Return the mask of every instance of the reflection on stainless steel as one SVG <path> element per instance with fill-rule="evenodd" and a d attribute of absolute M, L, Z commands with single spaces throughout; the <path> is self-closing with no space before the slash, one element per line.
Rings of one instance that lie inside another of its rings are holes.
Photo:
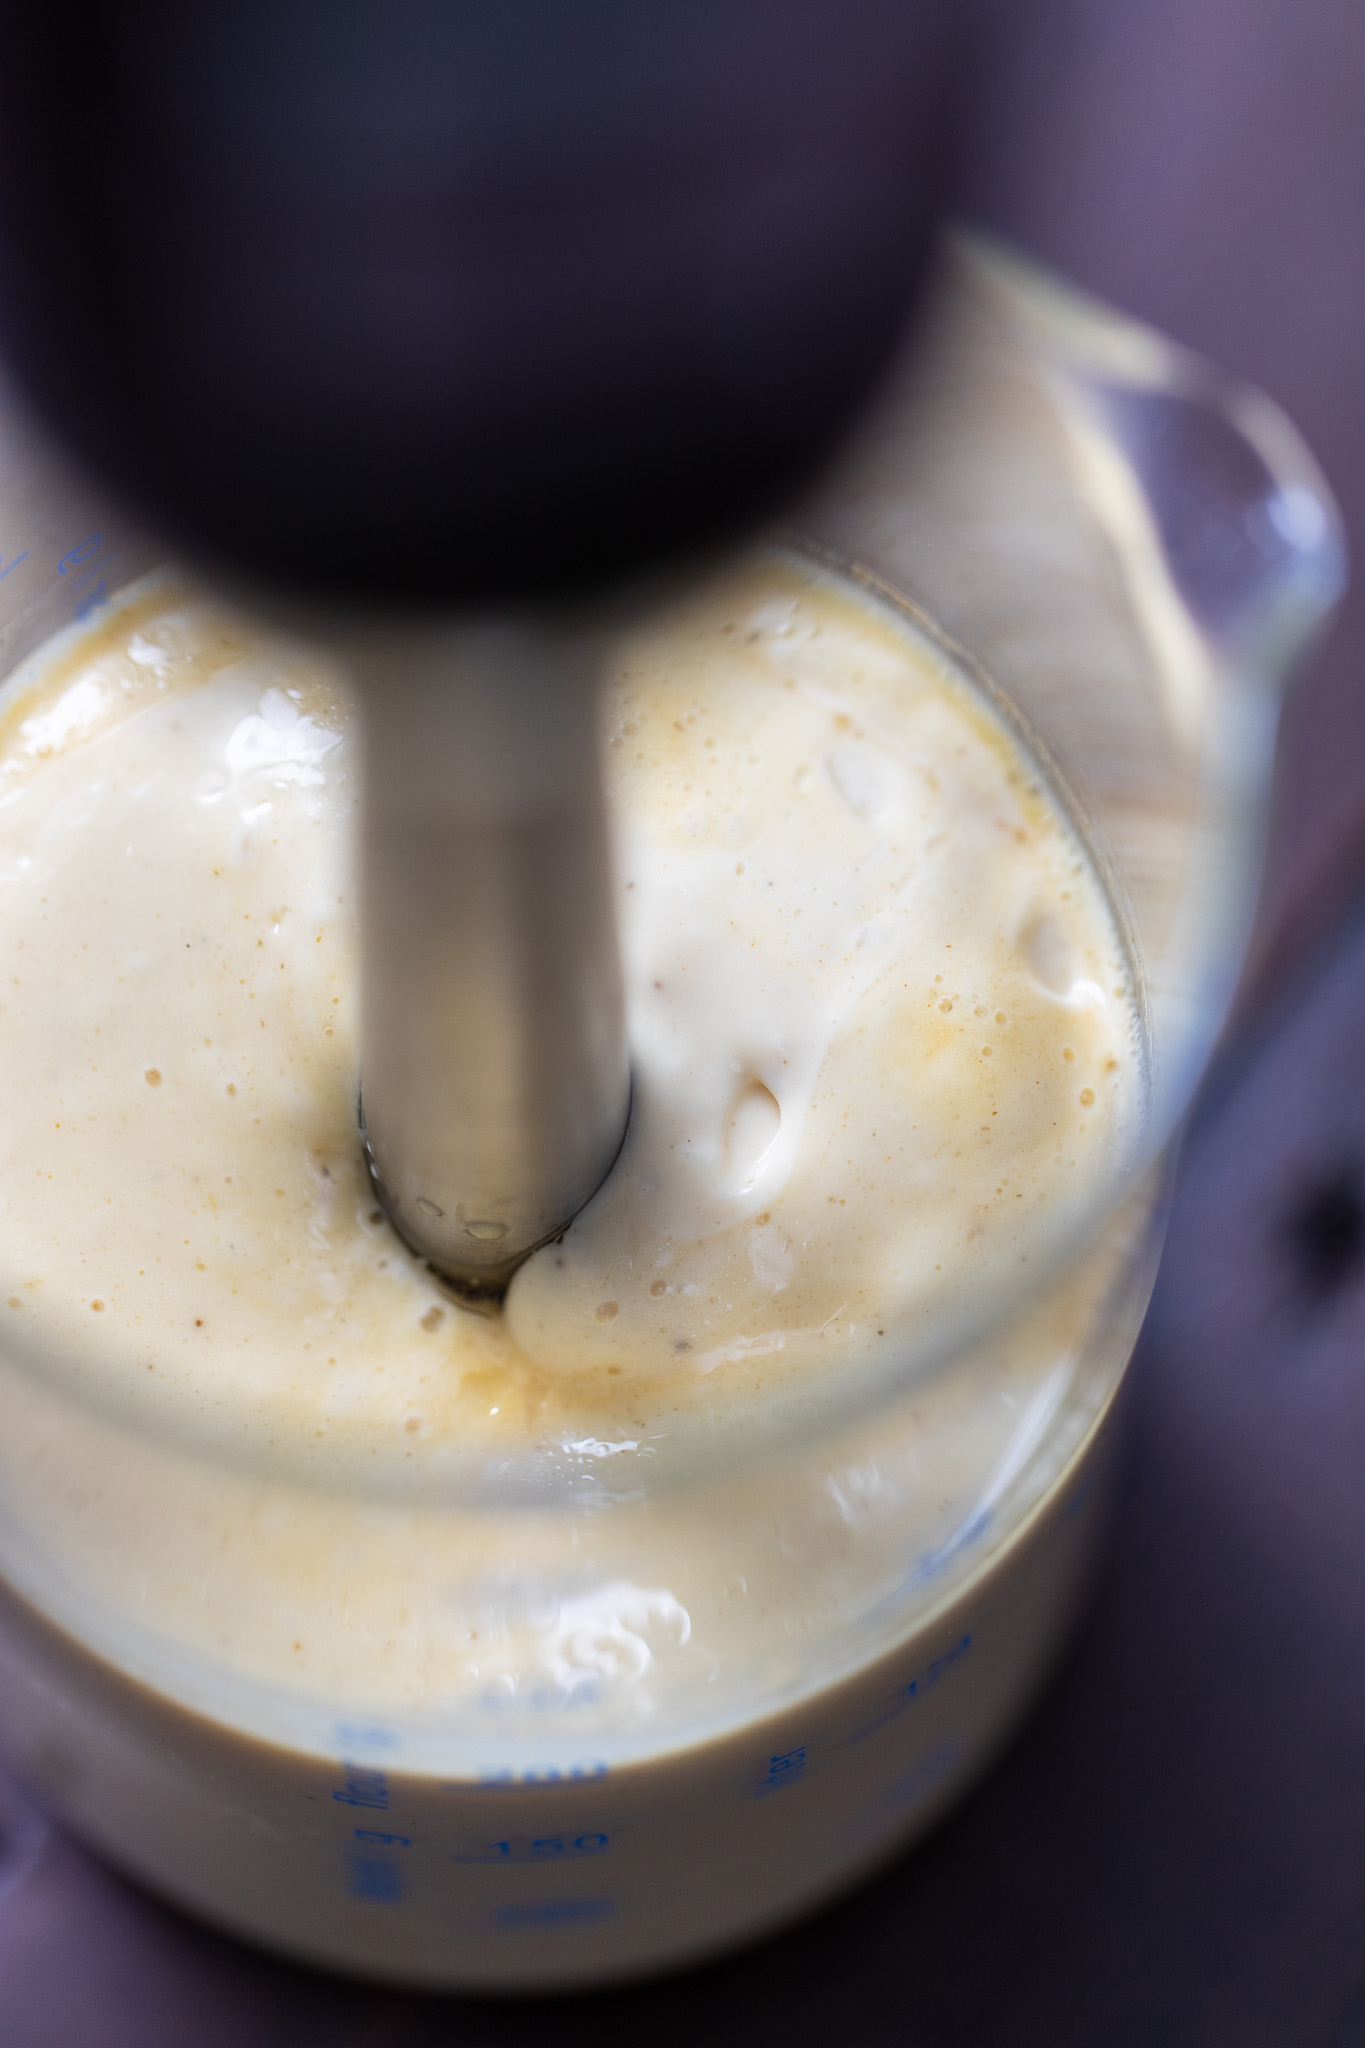
<path fill-rule="evenodd" d="M 351 651 L 366 723 L 366 789 L 363 847 L 362 1103 L 370 1161 L 383 1202 L 403 1237 L 457 1285 L 494 1291 L 529 1251 L 561 1230 L 601 1183 L 619 1151 L 629 1107 L 629 1077 L 597 719 L 601 641 L 586 633 L 524 622 L 373 634 Z"/>

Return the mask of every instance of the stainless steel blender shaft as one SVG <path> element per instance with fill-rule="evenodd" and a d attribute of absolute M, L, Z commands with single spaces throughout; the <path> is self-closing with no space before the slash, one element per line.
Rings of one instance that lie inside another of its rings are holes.
<path fill-rule="evenodd" d="M 396 629 L 352 649 L 366 729 L 362 886 L 362 1106 L 370 1164 L 384 1205 L 402 1236 L 459 1286 L 495 1292 L 532 1248 L 559 1233 L 600 1185 L 619 1151 L 629 1107 L 629 1081 L 609 842 L 598 743 L 599 642 L 586 635 L 521 621 L 437 630 Z"/>

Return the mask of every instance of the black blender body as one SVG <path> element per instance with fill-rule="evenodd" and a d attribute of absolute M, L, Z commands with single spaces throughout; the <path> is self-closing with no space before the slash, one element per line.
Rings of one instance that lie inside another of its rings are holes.
<path fill-rule="evenodd" d="M 602 586 L 743 527 L 777 506 L 834 441 L 899 341 L 925 264 L 952 101 L 959 14 L 943 0 L 699 0 L 649 7 L 636 0 L 246 0 L 226 7 L 147 0 L 135 4 L 9 10 L 0 79 L 0 340 L 25 393 L 79 459 L 186 553 L 264 586 L 333 603 L 451 608 Z"/>
<path fill-rule="evenodd" d="M 576 641 L 573 608 L 737 533 L 777 507 L 834 441 L 900 340 L 928 247 L 954 43 L 952 0 L 709 0 L 645 7 L 636 0 L 200 0 L 79 1 L 66 11 L 10 9 L 0 85 L 0 341 L 28 398 L 72 454 L 183 556 L 334 645 L 357 683 L 366 727 L 361 877 L 363 1130 L 376 1194 L 407 1245 L 467 1292 L 498 1292 L 527 1253 L 563 1229 L 600 1185 L 620 1150 L 632 1093 L 594 686 L 601 660 Z M 534 816 L 491 799 L 535 771 Z M 456 768 L 486 759 L 464 796 Z"/>

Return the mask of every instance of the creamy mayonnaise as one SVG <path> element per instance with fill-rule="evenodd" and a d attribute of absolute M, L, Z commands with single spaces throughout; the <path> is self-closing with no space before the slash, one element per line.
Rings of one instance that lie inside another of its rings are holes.
<path fill-rule="evenodd" d="M 716 1665 L 737 1628 L 754 1656 L 752 1600 L 732 1601 L 740 1534 L 713 1523 L 684 1601 L 670 1579 L 680 1509 L 665 1499 L 622 1548 L 652 1573 L 608 1563 L 606 1596 L 583 1564 L 543 1630 L 512 1603 L 478 1627 L 505 1534 L 447 1492 L 505 1481 L 625 1501 L 718 1430 L 723 1443 L 911 1365 L 916 1344 L 1021 1273 L 1046 1232 L 1079 1218 L 1134 1136 L 1140 1065 L 1131 987 L 1111 910 L 1057 799 L 1000 714 L 927 637 L 876 598 L 794 563 L 764 561 L 696 599 L 624 650 L 605 715 L 634 1081 L 631 1127 L 617 1169 L 565 1236 L 527 1261 L 495 1317 L 463 1310 L 395 1237 L 372 1199 L 356 1128 L 355 727 L 343 687 L 314 657 L 268 645 L 188 592 L 158 581 L 129 594 L 97 630 L 61 644 L 12 685 L 0 743 L 0 1111 L 0 1264 L 10 1330 L 52 1383 L 78 1391 L 121 1444 L 87 1445 L 73 1574 L 150 1629 L 283 1681 L 375 1691 L 374 1661 L 311 1604 L 358 1496 L 403 1504 L 348 1574 L 347 1612 L 387 1612 L 401 1583 L 409 1620 L 378 1689 L 411 1711 L 466 1685 L 600 1682 L 599 1659 L 564 1666 L 564 1613 L 615 1627 L 613 1600 L 655 1622 L 683 1693 Z M 1047 1311 L 1041 1344 L 926 1378 L 916 1422 L 866 1486 L 895 1499 L 888 1540 L 938 1543 L 977 1508 L 1038 1402 L 1053 1403 L 1090 1294 Z M 818 1518 L 762 1601 L 767 1625 L 790 1637 L 823 1542 Z M 68 1421 L 17 1483 L 44 1519 L 35 1473 L 84 1455 Z M 742 1523 L 772 1481 L 752 1474 L 730 1510 Z M 265 1477 L 308 1490 L 261 1504 Z M 532 1574 L 550 1568 L 531 1537 L 519 1549 Z M 70 1516 L 43 1537 L 69 1550 Z"/>
<path fill-rule="evenodd" d="M 635 1096 L 627 1142 L 610 1180 L 564 1235 L 525 1263 L 497 1314 L 463 1308 L 391 1233 L 367 1183 L 358 1131 L 355 724 L 339 677 L 163 578 L 31 660 L 0 706 L 0 1574 L 79 1649 L 25 1649 L 3 1695 L 34 1775 L 65 1787 L 87 1772 L 82 1823 L 179 1895 L 325 1955 L 465 1982 L 526 1974 L 488 1948 L 504 1881 L 460 1872 L 624 1843 L 610 1895 L 567 1876 L 563 1913 L 618 1914 L 599 1952 L 547 1934 L 534 1970 L 578 1976 L 618 1958 L 675 1953 L 807 1895 L 945 1795 L 1015 1709 L 1075 1592 L 1092 1511 L 1061 1500 L 1127 1356 L 1136 1298 L 1131 1214 L 1058 1280 L 1056 1243 L 1090 1236 L 1137 1136 L 1144 1078 L 1133 984 L 1110 903 L 1056 793 L 1004 714 L 926 630 L 874 593 L 794 560 L 763 560 L 692 600 L 624 649 L 605 709 Z M 716 1890 L 706 1814 L 739 1805 L 741 1894 Z M 400 1936 L 363 1917 L 424 1856 L 429 1877 Z M 76 1764 L 49 1761 L 44 1701 L 62 1698 Z M 599 1788 L 564 1836 L 555 1786 Z M 494 1819 L 488 1785 L 550 1802 Z M 939 1679 L 933 1712 L 897 1718 Z"/>

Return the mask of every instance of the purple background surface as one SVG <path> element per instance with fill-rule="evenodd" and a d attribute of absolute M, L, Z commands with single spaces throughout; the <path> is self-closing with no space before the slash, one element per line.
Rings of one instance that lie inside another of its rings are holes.
<path fill-rule="evenodd" d="M 420 2048 L 556 2038 L 562 2042 L 824 2041 L 835 2035 L 918 2048 L 1210 2048 L 1365 2048 L 1365 698 L 1365 579 L 1289 707 L 1264 912 L 1243 1006 L 1186 1149 L 1170 1247 L 1135 1369 L 1131 1458 L 1112 1562 L 1090 1618 L 1044 1704 L 988 1784 L 927 1845 L 829 1913 L 732 1961 L 628 1992 L 509 2006 L 372 1991 L 270 1961 L 195 1927 L 123 1883 L 16 1803 L 0 1813 L 0 2036 L 5 2048 Z M 1357 560 L 1365 557 L 1365 18 L 1359 0 L 981 0 L 989 59 L 961 206 L 1086 284 L 1262 384 L 1305 430 L 1340 496 Z"/>

